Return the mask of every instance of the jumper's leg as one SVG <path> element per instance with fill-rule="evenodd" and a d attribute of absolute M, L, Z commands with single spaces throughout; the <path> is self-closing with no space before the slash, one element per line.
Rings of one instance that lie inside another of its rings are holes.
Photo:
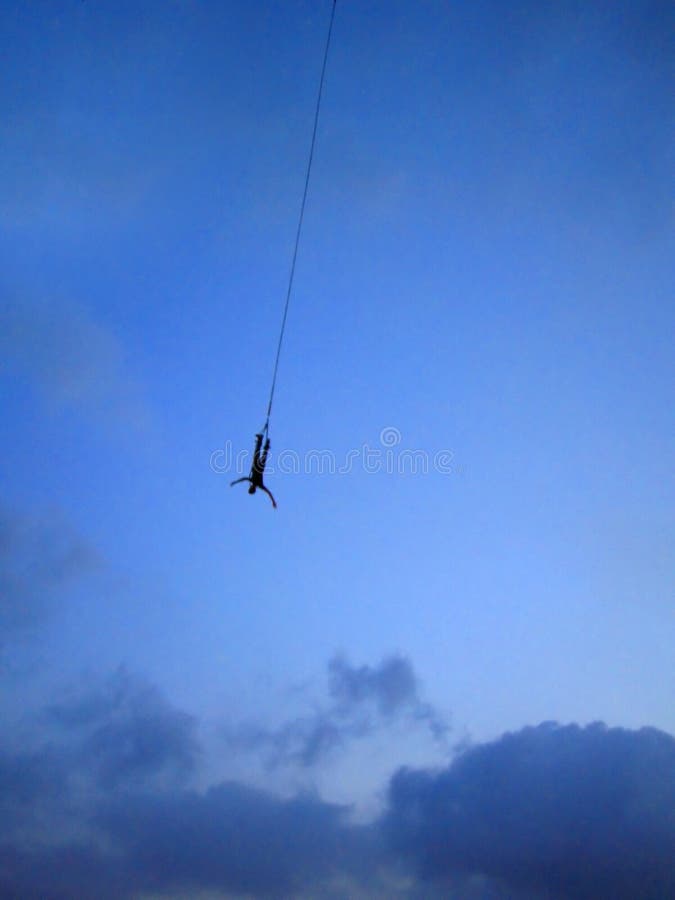
<path fill-rule="evenodd" d="M 278 508 L 277 507 L 277 504 L 270 490 L 263 485 L 264 486 L 260 486 L 260 490 L 261 488 L 270 498 L 274 509 Z"/>

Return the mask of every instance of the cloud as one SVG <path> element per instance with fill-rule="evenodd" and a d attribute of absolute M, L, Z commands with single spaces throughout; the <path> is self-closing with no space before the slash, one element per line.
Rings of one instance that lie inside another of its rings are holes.
<path fill-rule="evenodd" d="M 40 517 L 31 517 L 0 508 L 0 643 L 9 635 L 28 630 L 44 619 L 49 613 L 61 590 L 80 577 L 96 569 L 100 563 L 94 550 L 57 514 Z"/>
<path fill-rule="evenodd" d="M 37 844 L 34 840 L 22 846 L 0 845 L 0 896 L 55 898 L 81 896 L 130 897 L 148 893 L 154 896 L 198 896 L 201 891 L 210 895 L 265 898 L 311 896 L 346 896 L 332 886 L 356 882 L 366 886 L 374 880 L 370 870 L 378 855 L 373 829 L 348 825 L 345 810 L 308 795 L 285 799 L 234 783 L 222 783 L 201 794 L 190 790 L 152 793 L 125 793 L 113 796 L 92 811 L 90 839 L 66 844 Z"/>
<path fill-rule="evenodd" d="M 0 310 L 0 371 L 27 380 L 36 387 L 44 400 L 56 410 L 74 409 L 103 418 L 140 427 L 146 424 L 147 417 L 136 386 L 128 373 L 124 349 L 113 333 L 95 320 L 83 306 L 70 302 L 40 302 L 13 300 L 4 300 Z"/>
<path fill-rule="evenodd" d="M 295 718 L 274 729 L 253 725 L 247 725 L 227 732 L 228 743 L 233 749 L 258 750 L 265 754 L 270 765 L 299 765 L 306 768 L 317 765 L 353 740 L 367 737 L 379 730 L 403 721 L 427 729 L 435 740 L 443 742 L 449 730 L 448 725 L 432 706 L 421 699 L 418 681 L 410 662 L 404 656 L 394 655 L 384 659 L 378 666 L 353 666 L 338 655 L 328 663 L 328 701 L 310 714 Z"/>
<path fill-rule="evenodd" d="M 284 796 L 227 779 L 200 791 L 190 779 L 201 758 L 194 719 L 172 706 L 155 687 L 121 669 L 106 679 L 51 706 L 42 718 L 44 744 L 15 750 L 0 746 L 0 896 L 60 900 L 77 896 L 112 898 L 194 896 L 264 898 L 287 897 L 438 900 L 585 900 L 661 900 L 675 895 L 675 738 L 651 728 L 632 731 L 597 724 L 586 728 L 544 723 L 465 750 L 443 769 L 401 769 L 390 779 L 386 810 L 369 824 L 355 824 L 348 806 L 329 803 L 313 792 Z M 408 687 L 392 694 L 380 690 L 382 665 L 338 672 L 330 694 L 337 702 L 381 704 L 391 713 L 412 701 Z"/>
<path fill-rule="evenodd" d="M 274 897 L 300 896 L 307 889 L 323 885 L 329 897 L 335 880 L 343 884 L 354 878 L 368 884 L 374 857 L 374 829 L 349 824 L 347 808 L 324 802 L 313 793 L 284 798 L 234 782 L 220 782 L 201 792 L 191 787 L 189 780 L 201 756 L 194 718 L 173 707 L 155 687 L 121 669 L 99 683 L 76 692 L 43 712 L 40 723 L 47 739 L 38 746 L 16 750 L 0 747 L 0 897 L 70 898 L 74 896 L 133 897 L 145 892 L 161 895 L 197 895 L 199 891 L 217 891 L 219 896 Z"/>
<path fill-rule="evenodd" d="M 397 654 L 385 659 L 375 668 L 367 665 L 353 667 L 340 657 L 334 658 L 329 664 L 330 683 L 329 692 L 336 704 L 335 711 L 341 716 L 349 717 L 354 710 L 372 705 L 382 719 L 389 720 L 401 714 L 410 716 L 415 720 L 426 724 L 435 738 L 445 737 L 449 727 L 429 703 L 421 701 L 418 680 L 408 659 Z"/>
<path fill-rule="evenodd" d="M 225 782 L 203 793 L 184 792 L 155 797 L 142 796 L 122 798 L 98 818 L 107 834 L 126 855 L 141 886 L 148 890 L 179 890 L 212 889 L 259 897 L 295 897 L 303 890 L 338 876 L 352 875 L 359 870 L 364 859 L 369 859 L 370 829 L 347 825 L 345 808 L 323 802 L 317 796 L 303 795 L 285 799 L 238 784 Z"/>
<path fill-rule="evenodd" d="M 79 839 L 83 830 L 89 835 L 88 821 L 91 810 L 122 791 L 132 791 L 141 787 L 147 791 L 171 790 L 188 783 L 200 759 L 196 719 L 171 704 L 156 687 L 121 668 L 104 679 L 99 679 L 53 704 L 27 722 L 31 727 L 17 735 L 7 732 L 0 746 L 0 844 L 22 838 L 49 843 Z"/>
<path fill-rule="evenodd" d="M 194 771 L 199 754 L 196 736 L 196 722 L 193 717 L 174 708 L 156 687 L 121 667 L 107 679 L 79 694 L 51 706 L 47 711 L 47 718 L 57 724 L 75 746 L 73 755 L 81 772 L 90 772 L 99 787 L 112 789 L 124 784 L 146 782 L 152 778 L 181 779 Z"/>
<path fill-rule="evenodd" d="M 45 826 L 50 827 L 53 818 L 49 810 L 60 809 L 67 804 L 68 793 L 66 785 L 63 761 L 48 748 L 26 749 L 18 751 L 3 746 L 0 750 L 0 842 L 13 841 L 23 834 L 41 834 Z"/>
<path fill-rule="evenodd" d="M 92 843 L 85 842 L 58 846 L 48 845 L 26 846 L 0 845 L 0 897 L 7 900 L 71 900 L 75 897 L 95 897 L 101 900 L 119 900 L 132 896 L 119 865 Z"/>
<path fill-rule="evenodd" d="M 631 731 L 597 724 L 584 728 L 546 723 L 467 750 L 441 772 L 400 770 L 390 784 L 390 807 L 384 825 L 394 848 L 411 861 L 421 879 L 430 883 L 448 882 L 471 875 L 484 877 L 516 896 L 577 898 L 656 899 L 675 895 L 675 738 L 654 729 Z"/>

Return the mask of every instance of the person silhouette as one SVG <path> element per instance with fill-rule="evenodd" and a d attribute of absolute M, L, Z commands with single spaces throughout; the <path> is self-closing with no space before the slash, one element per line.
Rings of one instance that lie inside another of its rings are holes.
<path fill-rule="evenodd" d="M 277 505 L 274 497 L 271 492 L 263 483 L 263 475 L 270 447 L 270 441 L 268 437 L 265 441 L 264 449 L 262 445 L 263 439 L 263 433 L 257 433 L 254 450 L 253 463 L 249 475 L 235 480 L 229 485 L 232 486 L 244 482 L 249 482 L 248 494 L 254 494 L 258 488 L 265 492 L 269 497 L 275 510 Z"/>

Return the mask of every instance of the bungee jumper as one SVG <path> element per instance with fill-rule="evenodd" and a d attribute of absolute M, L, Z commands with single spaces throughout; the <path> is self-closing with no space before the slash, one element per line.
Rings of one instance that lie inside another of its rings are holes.
<path fill-rule="evenodd" d="M 270 490 L 263 484 L 263 475 L 270 447 L 270 442 L 269 437 L 267 437 L 263 448 L 262 444 L 263 440 L 263 434 L 257 432 L 254 450 L 253 463 L 249 475 L 231 482 L 230 487 L 239 483 L 246 482 L 250 483 L 248 490 L 248 494 L 255 494 L 256 490 L 260 489 L 268 495 L 275 510 L 277 505 L 274 497 Z"/>
<path fill-rule="evenodd" d="M 245 481 L 249 482 L 248 494 L 253 494 L 259 489 L 268 494 L 275 510 L 277 506 L 275 499 L 263 482 L 263 475 L 270 446 L 268 433 L 281 352 L 291 296 L 311 172 L 328 57 L 337 0 L 332 0 L 332 9 L 325 48 L 314 117 L 310 149 L 298 222 L 280 332 L 278 341 L 265 423 L 261 431 L 255 435 L 255 442 L 253 464 L 249 475 L 231 482 L 231 486 Z"/>

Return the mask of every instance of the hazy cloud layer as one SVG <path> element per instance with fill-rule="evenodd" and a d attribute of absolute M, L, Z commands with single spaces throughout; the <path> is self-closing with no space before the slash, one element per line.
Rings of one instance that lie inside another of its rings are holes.
<path fill-rule="evenodd" d="M 145 425 L 146 415 L 137 387 L 128 373 L 124 351 L 117 337 L 94 318 L 83 306 L 70 302 L 40 302 L 5 299 L 0 306 L 0 372 L 28 380 L 48 403 L 56 409 L 71 408 L 109 420 L 140 426 Z"/>
<path fill-rule="evenodd" d="M 54 514 L 40 518 L 21 515 L 0 507 L 0 647 L 7 636 L 34 626 L 48 614 L 61 589 L 68 586 L 77 578 L 95 569 L 99 563 L 97 556 L 92 547 L 76 534 L 66 521 Z"/>
<path fill-rule="evenodd" d="M 418 681 L 410 662 L 404 656 L 392 655 L 374 667 L 368 665 L 354 666 L 338 655 L 328 663 L 328 700 L 310 714 L 295 718 L 274 729 L 251 724 L 226 732 L 231 748 L 262 752 L 270 765 L 292 764 L 307 767 L 315 765 L 347 746 L 350 741 L 368 736 L 397 722 L 427 729 L 436 741 L 444 740 L 449 728 L 441 716 L 432 706 L 421 699 Z"/>
<path fill-rule="evenodd" d="M 65 698 L 42 714 L 44 741 L 31 747 L 0 746 L 0 896 L 30 898 L 189 896 L 271 898 L 275 897 L 452 898 L 459 900 L 539 900 L 545 898 L 595 898 L 659 900 L 675 895 L 675 738 L 654 729 L 631 731 L 597 724 L 585 728 L 547 723 L 468 748 L 442 770 L 401 769 L 390 780 L 386 811 L 369 825 L 354 825 L 348 808 L 327 803 L 314 793 L 283 797 L 233 781 L 223 781 L 201 791 L 194 786 L 200 755 L 195 719 L 174 708 L 157 689 L 121 669 L 106 680 Z M 351 669 L 345 682 L 340 664 L 333 666 L 340 687 L 331 695 L 343 702 L 363 702 L 360 684 L 368 697 L 396 710 L 409 689 L 381 694 L 377 673 L 387 667 Z"/>

